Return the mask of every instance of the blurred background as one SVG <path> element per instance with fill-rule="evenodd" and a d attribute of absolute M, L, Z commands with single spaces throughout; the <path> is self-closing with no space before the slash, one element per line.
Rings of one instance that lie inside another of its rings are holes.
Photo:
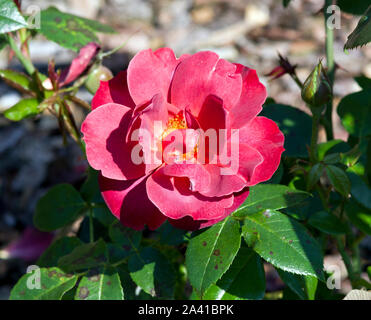
<path fill-rule="evenodd" d="M 63 11 L 103 22 L 113 27 L 118 33 L 100 35 L 103 50 L 108 50 L 126 43 L 118 52 L 106 59 L 104 63 L 114 74 L 126 67 L 132 56 L 140 50 L 149 48 L 170 47 L 179 55 L 204 50 L 213 50 L 225 59 L 243 64 L 257 70 L 260 79 L 266 85 L 269 96 L 279 103 L 291 105 L 307 111 L 300 97 L 300 92 L 295 82 L 287 75 L 272 81 L 265 75 L 278 65 L 278 52 L 289 59 L 292 64 L 296 64 L 299 77 L 303 82 L 320 58 L 325 58 L 325 48 L 324 19 L 321 10 L 324 0 L 292 0 L 287 8 L 283 8 L 282 1 L 272 0 L 63 0 L 56 1 L 48 0 L 31 1 L 24 0 L 21 7 L 25 11 L 28 6 L 35 5 L 43 9 L 52 5 Z M 38 118 L 14 123 L 0 116 L 0 299 L 7 299 L 11 288 L 35 258 L 19 254 L 21 259 L 8 259 L 5 248 L 23 235 L 25 245 L 32 237 L 42 248 L 50 242 L 50 234 L 32 234 L 32 216 L 37 200 L 52 185 L 64 182 L 79 184 L 82 180 L 87 165 L 83 160 L 80 149 L 72 140 L 64 147 L 57 121 L 54 117 L 44 114 Z M 344 53 L 343 47 L 347 37 L 357 24 L 358 18 L 346 12 L 341 12 L 341 29 L 335 31 L 335 61 L 342 68 L 337 71 L 334 90 L 336 107 L 339 97 L 361 89 L 353 78 L 361 73 L 371 78 L 371 45 Z M 77 54 L 39 36 L 30 42 L 31 57 L 40 70 L 46 72 L 48 60 L 54 58 L 57 68 L 66 67 Z M 14 104 L 22 97 L 16 92 L 0 81 L 0 113 Z M 0 54 L 0 69 L 9 68 L 22 70 L 15 60 L 9 61 L 8 51 L 4 50 Z M 267 277 L 267 291 L 276 291 L 282 284 L 273 270 Z M 346 139 L 347 135 L 334 111 L 335 138 Z M 346 272 L 339 257 L 330 253 L 325 260 L 325 264 L 336 264 L 341 267 L 342 277 L 346 278 Z M 93 95 L 83 89 L 77 95 L 89 103 Z M 73 112 L 80 124 L 85 115 L 81 108 L 74 108 Z M 362 249 L 370 255 L 371 247 L 370 237 L 362 242 Z M 345 281 L 342 286 L 343 293 L 350 291 L 350 285 Z"/>

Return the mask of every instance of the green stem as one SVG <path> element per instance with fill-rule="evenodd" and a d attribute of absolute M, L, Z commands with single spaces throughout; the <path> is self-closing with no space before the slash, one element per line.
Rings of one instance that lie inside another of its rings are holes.
<path fill-rule="evenodd" d="M 78 128 L 72 113 L 69 106 L 65 100 L 61 99 L 59 101 L 64 122 L 68 131 L 73 139 L 78 143 L 83 153 L 84 155 L 85 153 L 85 146 L 81 138 L 80 132 Z"/>
<path fill-rule="evenodd" d="M 318 193 L 323 206 L 326 211 L 330 210 L 329 209 L 327 202 L 327 198 L 323 191 L 322 186 L 320 183 L 316 183 L 318 184 L 315 187 L 315 189 Z"/>
<path fill-rule="evenodd" d="M 360 250 L 359 245 L 362 240 L 365 236 L 364 232 L 363 234 L 362 232 L 360 235 L 356 237 L 357 236 L 352 237 L 352 242 L 353 253 L 353 257 L 352 261 L 354 269 L 355 274 L 359 277 L 361 276 L 362 269 L 361 260 Z"/>
<path fill-rule="evenodd" d="M 317 150 L 318 134 L 319 126 L 320 112 L 318 112 L 318 110 L 311 109 L 312 111 L 312 132 L 311 136 L 310 155 L 310 159 L 313 165 L 314 164 L 317 162 Z"/>
<path fill-rule="evenodd" d="M 11 35 L 8 35 L 8 41 L 11 48 L 14 51 L 15 55 L 21 63 L 27 72 L 28 74 L 32 75 L 35 71 L 36 70 L 34 66 L 31 61 L 23 55 L 23 54 L 17 45 L 15 41 Z"/>
<path fill-rule="evenodd" d="M 365 233 L 361 233 L 358 237 L 355 238 L 353 242 L 353 246 L 359 246 L 360 242 L 366 237 L 366 234 Z"/>
<path fill-rule="evenodd" d="M 115 263 L 110 266 L 115 267 L 116 267 L 120 265 L 128 262 L 129 257 L 125 257 L 127 258 L 124 258 Z"/>
<path fill-rule="evenodd" d="M 94 242 L 94 233 L 93 216 L 93 212 L 92 208 L 89 208 L 89 234 L 90 242 Z"/>
<path fill-rule="evenodd" d="M 354 267 L 354 271 L 357 276 L 360 276 L 361 272 L 361 261 L 360 250 L 358 245 L 354 245 L 356 246 L 353 246 L 353 251 L 354 253 L 352 262 Z"/>
<path fill-rule="evenodd" d="M 334 34 L 333 29 L 327 23 L 328 19 L 331 15 L 331 13 L 327 13 L 327 7 L 333 5 L 334 1 L 332 0 L 325 0 L 324 12 L 325 24 L 325 29 L 326 37 L 325 41 L 326 53 L 327 68 L 328 68 L 327 72 L 330 82 L 331 87 L 333 87 L 335 72 L 334 50 L 333 46 L 334 40 Z M 326 132 L 327 140 L 331 140 L 335 137 L 333 135 L 332 112 L 333 104 L 332 99 L 328 102 L 325 114 L 326 122 L 325 128 Z"/>
<path fill-rule="evenodd" d="M 343 260 L 347 270 L 349 278 L 353 287 L 353 284 L 356 279 L 356 277 L 354 273 L 353 266 L 351 262 L 350 258 L 346 252 L 345 249 L 344 245 L 342 241 L 341 237 L 336 237 L 337 245 L 339 252 Z"/>
<path fill-rule="evenodd" d="M 303 88 L 303 84 L 300 80 L 296 74 L 295 72 L 294 74 L 290 74 L 292 78 L 296 83 L 299 87 L 301 89 Z"/>

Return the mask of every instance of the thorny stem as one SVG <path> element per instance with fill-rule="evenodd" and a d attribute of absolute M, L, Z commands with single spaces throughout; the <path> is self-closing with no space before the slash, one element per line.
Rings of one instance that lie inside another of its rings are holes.
<path fill-rule="evenodd" d="M 327 73 L 331 87 L 332 89 L 334 84 L 335 74 L 334 46 L 333 48 L 334 41 L 334 33 L 333 29 L 327 22 L 332 13 L 327 11 L 328 7 L 336 3 L 336 0 L 325 0 L 324 13 L 325 32 L 326 36 L 325 43 L 326 49 Z M 353 262 L 353 266 L 350 258 L 346 252 L 341 237 L 336 237 L 338 248 L 348 272 L 352 287 L 355 287 L 363 283 L 364 284 L 357 274 L 353 268 L 360 269 L 360 258 L 359 251 L 358 242 L 353 242 L 354 257 Z M 327 141 L 334 139 L 332 119 L 333 99 L 331 99 L 327 104 L 326 110 L 322 122 L 325 128 L 327 139 Z M 340 219 L 343 215 L 344 203 L 343 201 L 341 210 Z"/>
<path fill-rule="evenodd" d="M 17 45 L 14 39 L 10 33 L 7 38 L 10 46 L 13 51 L 14 51 L 15 55 L 21 63 L 29 75 L 32 75 L 35 71 L 36 70 L 30 59 L 26 58 L 23 54 L 20 49 Z"/>
<path fill-rule="evenodd" d="M 66 127 L 70 134 L 73 139 L 77 142 L 81 149 L 84 155 L 85 153 L 85 147 L 82 141 L 80 133 L 73 116 L 68 105 L 65 101 L 61 99 L 59 102 L 62 113 Z"/>

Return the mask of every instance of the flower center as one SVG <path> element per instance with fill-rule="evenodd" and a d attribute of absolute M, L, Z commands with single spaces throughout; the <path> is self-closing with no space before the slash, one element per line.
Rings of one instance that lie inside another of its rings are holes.
<path fill-rule="evenodd" d="M 176 130 L 183 129 L 187 129 L 186 121 L 185 120 L 182 114 L 177 114 L 172 118 L 167 121 L 166 127 L 161 136 L 161 140 L 163 140 L 171 133 Z"/>
<path fill-rule="evenodd" d="M 198 134 L 192 129 L 188 129 L 184 116 L 180 113 L 168 120 L 165 130 L 162 133 L 158 142 L 162 144 L 163 156 L 165 162 L 181 162 L 195 158 L 197 151 Z"/>

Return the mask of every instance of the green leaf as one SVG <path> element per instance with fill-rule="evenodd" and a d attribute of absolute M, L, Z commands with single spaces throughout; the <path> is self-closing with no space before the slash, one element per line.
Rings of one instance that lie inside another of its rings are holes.
<path fill-rule="evenodd" d="M 251 247 L 252 243 L 249 240 L 251 234 L 255 235 L 256 239 L 253 244 L 253 249 L 263 258 L 272 264 L 276 267 L 288 272 L 305 275 L 311 275 L 323 279 L 323 259 L 321 250 L 315 239 L 310 236 L 302 225 L 293 219 L 277 211 L 268 210 L 264 212 L 260 212 L 246 216 L 242 230 L 246 241 Z"/>
<path fill-rule="evenodd" d="M 87 177 L 81 187 L 80 190 L 81 195 L 84 200 L 90 203 L 95 201 L 95 199 L 99 198 L 100 191 L 98 182 L 98 178 L 99 172 L 89 167 L 87 173 Z"/>
<path fill-rule="evenodd" d="M 37 115 L 38 114 L 43 111 L 39 106 L 39 101 L 35 98 L 28 98 L 20 101 L 10 108 L 6 110 L 5 109 L 4 116 L 10 120 L 15 121 L 19 121 L 25 118 Z"/>
<path fill-rule="evenodd" d="M 250 192 L 249 196 L 245 202 L 232 214 L 236 217 L 241 217 L 264 210 L 269 209 L 280 209 L 296 205 L 306 199 L 310 194 L 306 192 L 292 189 L 286 186 L 282 185 L 264 184 L 260 184 L 250 188 Z"/>
<path fill-rule="evenodd" d="M 366 10 L 369 5 L 369 0 L 351 0 L 353 1 L 347 0 L 337 0 L 336 4 L 339 6 L 342 11 L 356 15 L 362 15 Z"/>
<path fill-rule="evenodd" d="M 68 275 L 58 268 L 40 268 L 40 287 L 39 289 L 35 286 L 29 286 L 30 283 L 36 285 L 37 281 L 36 274 L 37 270 L 33 271 L 33 273 L 29 273 L 22 276 L 12 290 L 10 296 L 10 300 L 59 300 L 62 298 L 63 294 L 75 286 L 78 278 L 76 275 Z"/>
<path fill-rule="evenodd" d="M 71 223 L 79 216 L 86 205 L 79 193 L 71 184 L 60 184 L 53 187 L 38 201 L 35 212 L 34 221 L 35 226 L 42 231 L 52 231 L 62 227 Z"/>
<path fill-rule="evenodd" d="M 77 287 L 75 285 L 73 288 L 69 290 L 65 293 L 63 295 L 61 299 L 62 300 L 69 300 L 71 301 L 76 299 L 74 299 L 75 297 Z"/>
<path fill-rule="evenodd" d="M 331 184 L 335 189 L 337 191 L 345 197 L 347 197 L 350 192 L 350 182 L 348 177 L 346 173 L 341 169 L 340 168 L 333 165 L 328 165 L 325 170 L 328 178 Z"/>
<path fill-rule="evenodd" d="M 110 264 L 114 264 L 128 257 L 131 253 L 131 252 L 126 250 L 121 246 L 117 244 L 110 243 L 106 243 L 107 246 L 108 258 Z"/>
<path fill-rule="evenodd" d="M 360 19 L 354 31 L 349 35 L 346 43 L 344 47 L 344 49 L 351 49 L 355 48 L 359 46 L 363 46 L 371 41 L 371 6 L 369 6 L 367 10 L 364 14 Z"/>
<path fill-rule="evenodd" d="M 371 211 L 358 204 L 352 199 L 348 202 L 347 202 L 344 209 L 348 217 L 353 224 L 358 228 L 365 233 L 369 235 L 371 235 Z"/>
<path fill-rule="evenodd" d="M 369 186 L 356 174 L 348 170 L 346 171 L 351 182 L 351 194 L 354 199 L 360 204 L 362 205 L 369 210 L 371 210 L 371 191 Z"/>
<path fill-rule="evenodd" d="M 109 228 L 109 235 L 111 239 L 114 243 L 118 244 L 129 254 L 132 250 L 137 251 L 141 242 L 142 234 L 141 232 L 133 230 L 133 229 L 125 227 L 118 221 L 115 221 Z"/>
<path fill-rule="evenodd" d="M 332 140 L 318 144 L 317 149 L 318 154 L 318 158 L 321 162 L 323 160 L 327 153 L 331 153 L 329 151 L 337 146 L 337 145 L 345 143 L 344 142 L 344 141 L 337 139 L 339 140 Z"/>
<path fill-rule="evenodd" d="M 53 7 L 49 7 L 49 8 L 41 12 L 41 27 L 40 32 L 48 39 L 55 42 L 64 47 L 77 51 L 90 42 L 99 42 L 95 32 L 115 32 L 112 28 L 95 21 L 79 17 L 68 13 L 64 13 Z"/>
<path fill-rule="evenodd" d="M 0 0 L 0 34 L 6 33 L 17 30 L 21 28 L 27 27 L 27 24 L 25 20 L 20 13 L 17 7 L 13 1 L 5 0 Z"/>
<path fill-rule="evenodd" d="M 284 213 L 285 213 L 298 220 L 306 220 L 315 212 L 321 211 L 324 210 L 322 202 L 317 192 L 313 192 L 313 197 L 305 199 L 304 201 L 299 204 L 295 206 L 283 209 Z"/>
<path fill-rule="evenodd" d="M 10 86 L 24 93 L 29 94 L 35 94 L 33 93 L 36 89 L 35 83 L 34 83 L 32 78 L 21 72 L 16 71 L 7 69 L 0 69 L 0 79 L 1 79 Z"/>
<path fill-rule="evenodd" d="M 362 91 L 350 94 L 344 97 L 340 102 L 337 109 L 343 125 L 348 132 L 352 135 L 359 137 L 363 137 L 371 134 L 371 127 L 369 124 L 371 121 L 371 90 L 364 90 Z"/>
<path fill-rule="evenodd" d="M 264 297 L 265 291 L 265 274 L 262 261 L 258 255 L 252 250 L 248 248 L 241 247 L 232 264 L 228 270 L 216 284 L 211 286 L 206 292 L 203 299 L 208 300 L 222 300 L 261 299 Z"/>
<path fill-rule="evenodd" d="M 327 155 L 326 155 L 323 160 L 325 164 L 333 164 L 340 163 L 341 161 L 341 154 L 339 153 L 332 153 Z"/>
<path fill-rule="evenodd" d="M 117 221 L 117 219 L 112 213 L 106 205 L 105 203 L 98 203 L 100 204 L 92 208 L 93 214 L 93 218 L 97 220 L 100 223 L 107 228 L 109 228 L 110 225 L 116 221 Z"/>
<path fill-rule="evenodd" d="M 105 267 L 107 266 L 96 269 L 90 270 L 87 276 L 82 277 L 76 292 L 75 300 L 124 300 L 124 295 L 123 290 L 118 272 L 114 267 Z"/>
<path fill-rule="evenodd" d="M 93 243 L 85 244 L 75 248 L 71 253 L 59 259 L 58 263 L 58 267 L 59 267 L 67 272 L 78 270 L 93 268 L 101 265 L 107 262 L 108 258 L 106 243 L 101 239 Z"/>
<path fill-rule="evenodd" d="M 346 227 L 336 216 L 325 211 L 317 211 L 319 212 L 312 213 L 309 218 L 308 221 L 309 224 L 319 230 L 325 233 L 337 235 L 339 234 L 343 234 L 347 232 L 347 228 Z"/>
<path fill-rule="evenodd" d="M 354 79 L 358 84 L 361 88 L 366 90 L 366 89 L 370 90 L 371 88 L 371 79 L 365 76 L 365 75 L 361 75 L 354 78 Z"/>
<path fill-rule="evenodd" d="M 176 246 L 186 242 L 186 237 L 185 235 L 186 231 L 174 227 L 167 221 L 165 221 L 165 223 L 161 225 L 162 226 L 156 230 L 160 233 L 159 235 L 159 239 L 161 243 L 166 244 L 173 246 Z"/>
<path fill-rule="evenodd" d="M 319 180 L 323 173 L 324 169 L 324 165 L 322 163 L 318 163 L 314 165 L 309 172 L 308 176 L 307 187 L 310 191 Z"/>
<path fill-rule="evenodd" d="M 81 240 L 76 237 L 65 237 L 58 239 L 51 244 L 42 255 L 38 260 L 37 265 L 41 267 L 50 267 L 57 266 L 59 259 L 64 256 L 70 253 L 74 249 L 82 244 Z"/>
<path fill-rule="evenodd" d="M 116 217 L 113 215 L 106 205 L 101 195 L 101 194 L 98 182 L 98 172 L 90 167 L 89 168 L 87 177 L 80 189 L 80 193 L 83 199 L 87 202 L 93 205 L 93 217 L 106 227 L 109 227 L 113 222 L 117 221 Z"/>
<path fill-rule="evenodd" d="M 303 300 L 314 300 L 318 282 L 317 278 L 312 276 L 304 276 L 291 273 L 283 271 L 284 270 L 277 269 L 278 273 L 280 277 L 290 289 L 294 292 Z"/>
<path fill-rule="evenodd" d="M 174 294 L 175 278 L 175 272 L 173 267 L 167 259 L 157 250 L 150 247 L 146 247 L 137 254 L 130 257 L 128 265 L 131 278 L 143 291 L 153 296 L 165 298 L 172 298 Z"/>
<path fill-rule="evenodd" d="M 195 235 L 190 241 L 186 253 L 186 266 L 189 278 L 191 283 L 201 297 L 209 287 L 219 279 L 228 269 L 236 255 L 240 247 L 240 240 L 239 223 L 230 217 L 225 219 L 199 234 Z"/>
<path fill-rule="evenodd" d="M 130 275 L 127 264 L 123 264 L 119 266 L 118 271 L 120 278 L 123 289 L 124 287 L 124 291 L 125 299 L 128 300 L 152 300 L 157 299 L 141 290 L 139 290 L 139 288 L 133 281 Z"/>
<path fill-rule="evenodd" d="M 270 104 L 264 107 L 260 115 L 265 116 L 275 121 L 285 136 L 284 148 L 287 150 L 282 154 L 290 157 L 307 157 L 308 153 L 306 145 L 310 145 L 312 121 L 309 115 L 298 109 L 290 106 L 278 104 Z"/>

